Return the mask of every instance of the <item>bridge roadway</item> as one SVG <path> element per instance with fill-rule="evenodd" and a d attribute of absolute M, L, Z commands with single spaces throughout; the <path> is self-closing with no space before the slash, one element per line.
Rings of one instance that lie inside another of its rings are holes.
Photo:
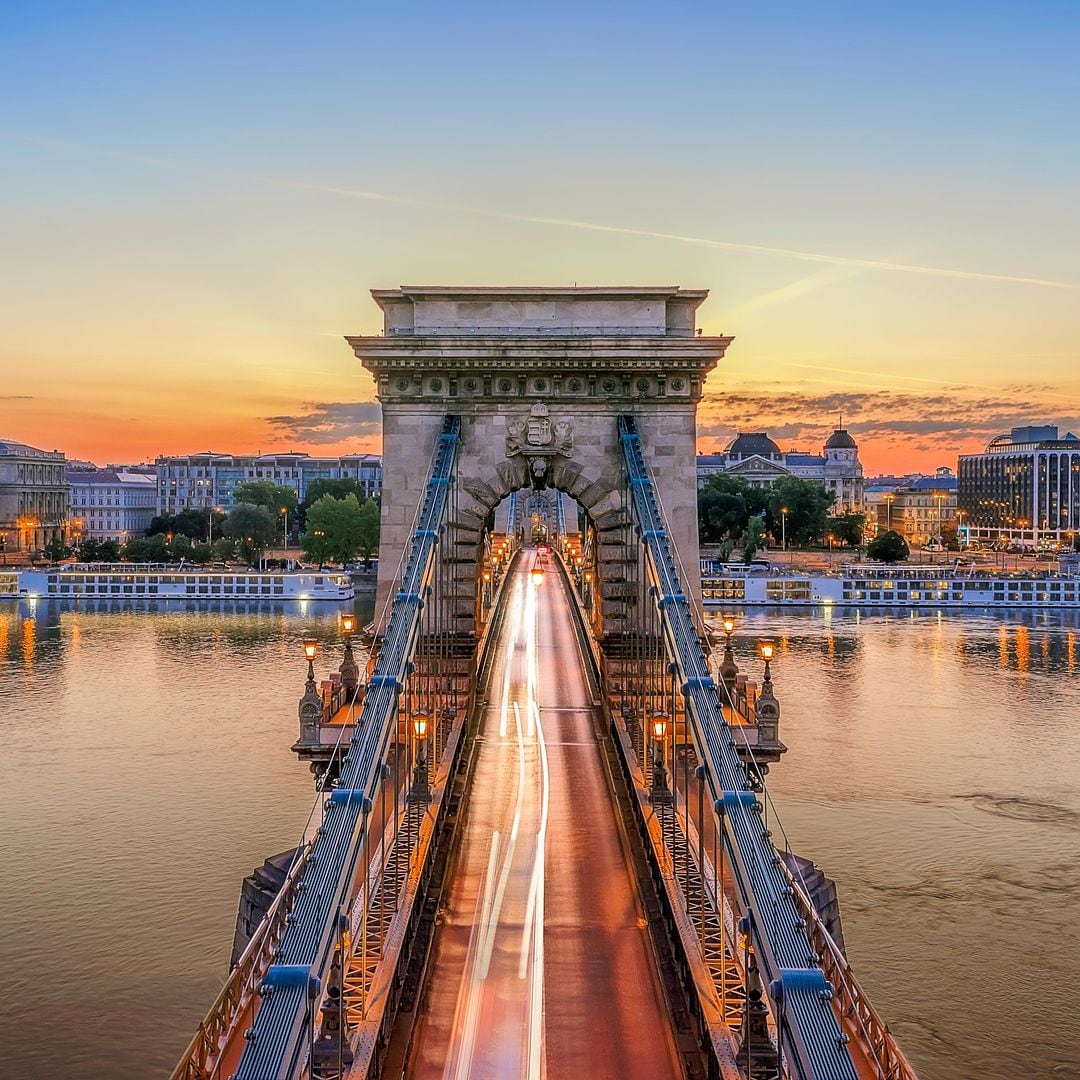
<path fill-rule="evenodd" d="M 506 616 L 486 692 L 471 786 L 441 925 L 435 937 L 425 993 L 406 1071 L 410 1077 L 482 1080 L 487 1077 L 613 1077 L 655 1080 L 680 1075 L 670 1024 L 595 733 L 599 716 L 578 646 L 564 576 L 548 561 L 542 586 L 530 580 L 537 554 L 528 550 L 518 559 L 506 585 Z"/>

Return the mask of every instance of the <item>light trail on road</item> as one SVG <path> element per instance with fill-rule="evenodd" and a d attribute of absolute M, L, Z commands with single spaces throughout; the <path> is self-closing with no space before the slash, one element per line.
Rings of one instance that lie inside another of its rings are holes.
<path fill-rule="evenodd" d="M 433 952 L 405 1075 L 430 1080 L 478 1080 L 509 1077 L 672 1077 L 680 1075 L 669 1020 L 654 968 L 647 932 L 625 856 L 595 734 L 596 712 L 576 641 L 569 600 L 559 572 L 553 568 L 537 582 L 531 578 L 534 556 L 526 551 L 506 585 L 504 625 L 488 686 L 496 691 L 481 717 L 471 786 Z M 598 1018 L 602 1018 L 604 1038 L 598 1038 Z"/>

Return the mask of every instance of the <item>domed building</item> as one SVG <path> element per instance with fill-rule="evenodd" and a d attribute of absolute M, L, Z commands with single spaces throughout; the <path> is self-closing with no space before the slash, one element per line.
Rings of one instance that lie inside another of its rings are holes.
<path fill-rule="evenodd" d="M 697 459 L 698 485 L 702 486 L 710 475 L 720 472 L 741 476 L 753 487 L 767 487 L 783 476 L 792 476 L 818 482 L 835 496 L 834 512 L 863 512 L 863 469 L 858 457 L 857 443 L 841 423 L 826 440 L 819 455 L 792 450 L 785 452 L 764 432 L 739 432 L 722 454 L 700 454 Z"/>

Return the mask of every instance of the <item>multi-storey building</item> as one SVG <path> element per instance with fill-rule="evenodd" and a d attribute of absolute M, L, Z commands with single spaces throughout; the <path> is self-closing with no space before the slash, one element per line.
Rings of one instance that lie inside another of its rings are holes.
<path fill-rule="evenodd" d="M 161 457 L 156 460 L 158 513 L 172 515 L 188 509 L 219 508 L 226 511 L 233 506 L 235 488 L 242 483 L 262 481 L 293 488 L 301 502 L 306 496 L 308 485 L 319 479 L 352 479 L 358 482 L 366 498 L 381 494 L 382 463 L 380 455 L 356 454 L 333 458 L 319 458 L 300 453 L 237 456 L 206 452 L 187 456 Z"/>
<path fill-rule="evenodd" d="M 921 547 L 940 540 L 945 529 L 957 516 L 957 479 L 950 468 L 939 468 L 933 476 L 917 477 L 898 487 L 894 491 L 885 493 L 876 506 L 878 531 L 891 529 L 902 534 L 912 547 Z"/>
<path fill-rule="evenodd" d="M 1071 432 L 1061 435 L 1055 425 L 1014 427 L 1009 434 L 995 437 L 982 454 L 962 455 L 959 459 L 959 510 L 974 539 L 1006 539 L 1028 546 L 1067 543 L 1080 531 L 1080 438 Z"/>
<path fill-rule="evenodd" d="M 69 539 L 76 541 L 81 539 L 116 540 L 122 543 L 130 538 L 144 535 L 156 511 L 157 499 L 156 471 L 151 467 L 110 467 L 105 469 L 79 467 L 66 470 L 70 492 L 70 516 Z"/>
<path fill-rule="evenodd" d="M 819 483 L 829 492 L 835 495 L 834 512 L 862 511 L 863 507 L 863 473 L 856 442 L 844 428 L 838 427 L 826 441 L 821 454 L 811 454 L 793 450 L 785 452 L 764 432 L 739 433 L 722 454 L 699 454 L 697 460 L 698 486 L 702 486 L 710 475 L 721 472 L 739 476 L 755 487 L 768 487 L 783 476 L 793 476 Z"/>
<path fill-rule="evenodd" d="M 39 550 L 55 537 L 63 537 L 69 509 L 68 490 L 65 478 L 65 455 L 58 451 L 45 451 L 14 441 L 0 439 L 0 548 L 7 552 L 30 552 Z"/>

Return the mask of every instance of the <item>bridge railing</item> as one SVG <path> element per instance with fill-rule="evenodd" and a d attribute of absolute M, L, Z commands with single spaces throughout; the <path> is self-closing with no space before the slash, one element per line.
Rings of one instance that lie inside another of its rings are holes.
<path fill-rule="evenodd" d="M 440 528 L 444 521 L 460 432 L 460 418 L 447 416 L 440 435 L 398 590 L 394 596 L 378 659 L 367 684 L 363 705 L 334 789 L 324 804 L 323 818 L 274 963 L 267 970 L 260 988 L 264 998 L 256 1013 L 236 1075 L 237 1080 L 264 1080 L 265 1076 L 297 1076 L 314 1037 L 316 1006 L 333 957 L 340 946 L 341 921 L 352 901 L 361 857 L 371 832 L 371 813 L 386 775 L 384 767 L 391 742 L 397 738 L 399 699 L 412 668 L 412 659 L 434 571 Z"/>
<path fill-rule="evenodd" d="M 647 467 L 633 416 L 620 416 L 619 429 L 630 486 L 633 515 L 644 549 L 665 648 L 703 768 L 702 780 L 713 796 L 714 823 L 733 871 L 745 932 L 751 941 L 758 969 L 770 990 L 783 1057 L 790 1072 L 801 1080 L 827 1076 L 835 1080 L 855 1080 L 857 1074 L 843 1034 L 831 1006 L 825 978 L 805 934 L 805 921 L 795 905 L 792 890 L 781 870 L 782 862 L 762 824 L 762 809 L 739 755 L 703 651 L 663 511 Z"/>
<path fill-rule="evenodd" d="M 306 867 L 312 845 L 306 843 L 298 852 L 282 886 L 230 974 L 220 993 L 211 1006 L 172 1074 L 170 1080 L 215 1080 L 220 1074 L 222 1064 L 221 1051 L 230 1033 L 236 1029 L 245 1015 L 253 1015 L 258 987 L 273 958 L 285 928 L 287 914 L 295 898 L 298 884 Z"/>
<path fill-rule="evenodd" d="M 801 880 L 783 863 L 782 868 L 789 881 L 797 906 L 808 925 L 808 936 L 814 950 L 821 959 L 822 967 L 837 999 L 837 1008 L 860 1032 L 863 1043 L 879 1067 L 881 1080 L 919 1080 L 886 1024 L 861 988 L 845 956 L 820 917 Z"/>

